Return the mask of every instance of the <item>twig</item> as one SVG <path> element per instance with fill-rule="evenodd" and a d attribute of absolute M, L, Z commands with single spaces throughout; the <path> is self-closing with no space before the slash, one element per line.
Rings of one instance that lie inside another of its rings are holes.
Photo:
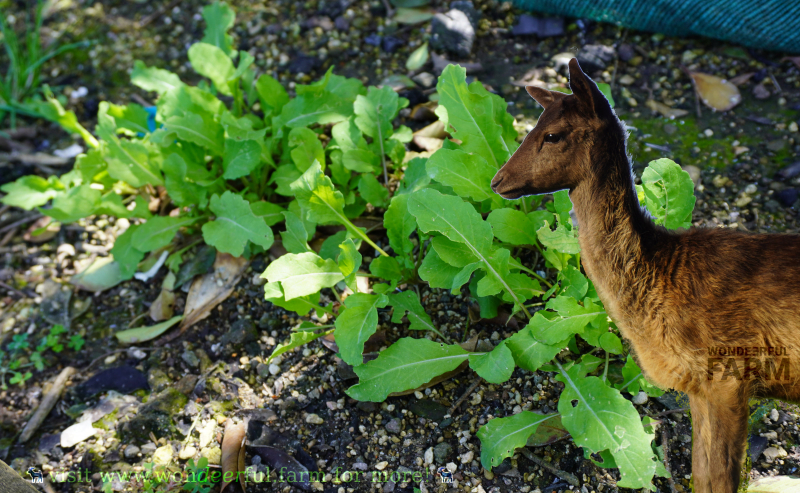
<path fill-rule="evenodd" d="M 144 98 L 137 94 L 132 94 L 131 97 L 135 102 L 141 105 L 146 107 L 153 106 L 153 104 L 146 100 Z"/>
<path fill-rule="evenodd" d="M 526 448 L 522 448 L 521 453 L 528 459 L 565 481 L 571 485 L 578 487 L 580 484 L 577 477 L 567 472 L 561 470 L 555 467 L 541 459 Z"/>
<path fill-rule="evenodd" d="M 17 233 L 18 232 L 18 228 L 14 228 L 6 233 L 4 237 L 0 241 L 0 247 L 3 247 L 7 245 L 14 237 Z"/>
<path fill-rule="evenodd" d="M 31 298 L 36 297 L 24 292 L 19 290 L 9 285 L 4 282 L 0 281 L 0 287 L 17 294 L 23 297 L 29 297 Z"/>
<path fill-rule="evenodd" d="M 0 234 L 4 233 L 19 226 L 23 225 L 39 218 L 43 216 L 40 212 L 34 212 L 36 213 L 29 214 L 18 220 L 1 228 L 0 229 Z"/>
<path fill-rule="evenodd" d="M 24 443 L 30 439 L 33 434 L 39 427 L 50 412 L 60 396 L 65 387 L 68 380 L 76 371 L 75 367 L 67 366 L 59 374 L 47 393 L 46 393 L 37 409 L 24 428 L 19 438 L 19 443 Z"/>
<path fill-rule="evenodd" d="M 455 410 L 462 404 L 480 384 L 482 382 L 482 378 L 478 377 L 462 396 L 449 408 L 448 414 L 452 415 Z"/>
<path fill-rule="evenodd" d="M 670 487 L 672 493 L 677 493 L 673 477 L 672 478 L 671 468 L 669 460 L 669 435 L 668 431 L 667 426 L 662 426 L 662 443 L 664 454 L 664 460 L 665 468 L 668 474 L 668 480 Z"/>

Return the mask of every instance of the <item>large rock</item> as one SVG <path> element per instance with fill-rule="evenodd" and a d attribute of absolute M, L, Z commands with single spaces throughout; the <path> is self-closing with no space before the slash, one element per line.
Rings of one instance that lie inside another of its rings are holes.
<path fill-rule="evenodd" d="M 433 49 L 446 51 L 462 58 L 466 58 L 470 56 L 475 38 L 475 31 L 468 17 L 462 10 L 452 9 L 444 14 L 439 13 L 434 16 L 431 23 L 431 30 L 432 34 L 430 42 Z"/>

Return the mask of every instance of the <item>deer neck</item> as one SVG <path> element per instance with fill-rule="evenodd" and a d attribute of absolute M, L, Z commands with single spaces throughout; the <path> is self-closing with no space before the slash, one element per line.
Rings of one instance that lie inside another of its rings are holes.
<path fill-rule="evenodd" d="M 630 309 L 639 305 L 644 294 L 636 292 L 635 286 L 643 286 L 641 276 L 646 273 L 650 247 L 659 235 L 658 230 L 642 210 L 637 199 L 629 162 L 622 142 L 621 150 L 607 149 L 597 153 L 589 168 L 596 171 L 570 192 L 578 224 L 582 263 L 612 318 L 619 321 L 630 318 L 636 312 Z M 627 307 L 620 311 L 619 306 Z"/>

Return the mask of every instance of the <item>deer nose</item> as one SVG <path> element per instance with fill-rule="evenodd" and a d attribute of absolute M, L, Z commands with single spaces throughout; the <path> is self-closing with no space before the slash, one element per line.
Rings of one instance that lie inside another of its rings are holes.
<path fill-rule="evenodd" d="M 491 182 L 491 186 L 492 190 L 496 192 L 498 187 L 501 183 L 503 181 L 503 177 L 498 173 L 494 177 Z"/>

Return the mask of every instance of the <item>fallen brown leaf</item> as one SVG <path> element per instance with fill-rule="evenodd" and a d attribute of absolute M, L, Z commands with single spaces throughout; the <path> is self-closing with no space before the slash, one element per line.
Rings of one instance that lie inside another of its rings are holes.
<path fill-rule="evenodd" d="M 436 121 L 426 126 L 421 129 L 414 132 L 413 136 L 429 137 L 431 138 L 444 139 L 450 136 L 445 129 L 443 121 L 437 119 Z"/>
<path fill-rule="evenodd" d="M 741 74 L 737 76 L 730 79 L 729 82 L 737 86 L 739 86 L 745 83 L 751 79 L 755 74 L 755 72 L 748 72 L 750 73 Z"/>
<path fill-rule="evenodd" d="M 31 225 L 23 235 L 23 239 L 28 242 L 35 243 L 43 243 L 48 241 L 56 236 L 60 230 L 60 223 L 55 221 L 51 218 L 46 216 L 40 218 Z"/>
<path fill-rule="evenodd" d="M 741 102 L 741 95 L 737 87 L 729 81 L 719 77 L 699 72 L 688 72 L 694 83 L 695 90 L 705 105 L 717 111 L 728 111 Z"/>
<path fill-rule="evenodd" d="M 443 139 L 439 138 L 419 136 L 413 136 L 413 143 L 425 151 L 434 152 L 439 149 L 443 146 Z"/>
<path fill-rule="evenodd" d="M 671 119 L 679 118 L 688 114 L 688 111 L 681 109 L 676 108 L 672 108 L 660 102 L 650 99 L 644 104 L 651 110 Z"/>
<path fill-rule="evenodd" d="M 158 322 L 171 318 L 174 313 L 175 295 L 172 290 L 174 288 L 175 276 L 171 271 L 166 275 L 162 285 L 162 289 L 155 301 L 151 304 L 150 311 L 150 316 L 153 321 Z"/>
<path fill-rule="evenodd" d="M 224 492 L 226 487 L 235 481 L 223 479 L 232 476 L 239 480 L 243 492 L 246 492 L 244 466 L 244 459 L 246 432 L 245 422 L 240 422 L 234 425 L 232 419 L 228 419 L 225 427 L 221 450 L 221 464 L 223 480 L 220 493 Z"/>
<path fill-rule="evenodd" d="M 184 318 L 181 324 L 181 332 L 208 316 L 210 311 L 230 296 L 249 263 L 246 259 L 239 257 L 234 257 L 229 254 L 217 252 L 212 272 L 196 277 L 192 284 L 188 294 L 185 306 Z"/>

